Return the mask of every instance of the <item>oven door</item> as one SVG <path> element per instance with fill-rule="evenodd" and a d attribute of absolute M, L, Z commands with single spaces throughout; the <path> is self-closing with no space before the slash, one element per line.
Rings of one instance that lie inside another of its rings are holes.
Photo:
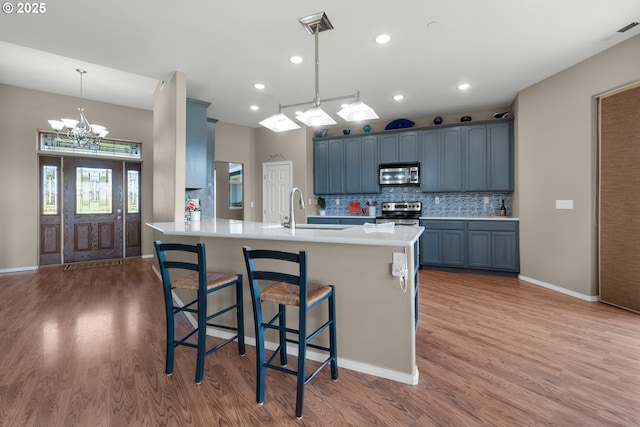
<path fill-rule="evenodd" d="M 419 219 L 409 218 L 393 218 L 377 217 L 375 221 L 376 224 L 393 223 L 397 226 L 415 226 L 419 225 Z"/>

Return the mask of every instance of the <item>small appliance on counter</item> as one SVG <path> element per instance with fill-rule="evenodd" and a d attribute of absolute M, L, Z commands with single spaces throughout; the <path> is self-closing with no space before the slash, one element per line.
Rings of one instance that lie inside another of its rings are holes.
<path fill-rule="evenodd" d="M 412 226 L 419 225 L 419 219 L 422 209 L 422 204 L 419 200 L 412 202 L 382 202 L 381 207 L 381 216 L 376 217 L 376 224 L 392 223 L 398 226 Z"/>

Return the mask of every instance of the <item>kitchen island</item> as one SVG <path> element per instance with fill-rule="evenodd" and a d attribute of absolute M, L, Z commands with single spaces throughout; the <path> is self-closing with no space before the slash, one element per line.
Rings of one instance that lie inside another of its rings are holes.
<path fill-rule="evenodd" d="M 309 281 L 336 286 L 338 348 L 339 366 L 409 384 L 418 384 L 415 339 L 416 321 L 418 240 L 424 229 L 420 227 L 397 227 L 386 229 L 356 225 L 325 226 L 317 225 L 307 228 L 301 223 L 295 230 L 257 222 L 225 219 L 207 219 L 197 222 L 160 222 L 146 224 L 157 232 L 154 238 L 167 242 L 206 243 L 208 269 L 243 274 L 244 282 L 245 329 L 248 344 L 255 344 L 255 332 L 253 326 L 253 315 L 242 249 L 245 244 L 255 249 L 272 249 L 296 252 L 305 249 L 309 255 L 308 272 Z M 406 276 L 401 279 L 391 275 L 394 252 L 406 255 Z M 321 308 L 312 310 L 309 322 L 311 326 L 322 323 L 327 311 Z M 208 334 L 225 337 L 227 332 L 220 330 L 210 330 Z M 267 337 L 267 348 L 274 348 L 275 337 Z M 209 302 L 213 311 L 217 302 L 212 297 Z M 230 292 L 223 297 L 231 301 L 234 295 Z M 311 352 L 307 358 L 319 359 Z"/>

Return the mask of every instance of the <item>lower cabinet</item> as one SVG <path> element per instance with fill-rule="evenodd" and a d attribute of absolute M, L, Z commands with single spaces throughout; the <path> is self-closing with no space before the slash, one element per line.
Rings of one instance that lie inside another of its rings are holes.
<path fill-rule="evenodd" d="M 502 220 L 498 221 L 466 220 L 422 220 L 420 224 L 426 228 L 420 239 L 420 264 L 426 266 L 445 267 L 467 269 L 512 272 L 519 272 L 519 223 L 515 221 Z"/>
<path fill-rule="evenodd" d="M 363 217 L 359 218 L 357 217 L 307 217 L 307 224 L 334 224 L 357 225 L 362 225 L 368 222 L 374 222 L 375 220 L 371 218 L 367 218 Z"/>
<path fill-rule="evenodd" d="M 421 221 L 421 225 L 426 228 L 420 239 L 421 248 L 420 257 L 420 261 L 421 265 L 437 265 L 459 267 L 464 267 L 465 263 L 465 221 Z"/>

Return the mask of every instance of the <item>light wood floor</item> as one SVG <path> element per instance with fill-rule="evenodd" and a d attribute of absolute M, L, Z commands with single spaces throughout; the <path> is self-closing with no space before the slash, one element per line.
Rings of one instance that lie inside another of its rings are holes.
<path fill-rule="evenodd" d="M 164 376 L 164 318 L 160 283 L 151 270 L 153 260 L 130 259 L 120 266 L 63 272 L 60 267 L 50 267 L 34 272 L 0 274 L 0 426 L 15 426 L 469 426 L 640 426 L 640 316 L 600 303 L 587 303 L 512 278 L 420 271 L 420 321 L 417 340 L 420 381 L 416 387 L 341 369 L 339 382 L 333 383 L 327 369 L 307 385 L 303 420 L 294 419 L 295 393 L 294 377 L 271 371 L 267 373 L 266 401 L 261 407 L 255 403 L 254 348 L 250 346 L 242 359 L 232 345 L 207 358 L 203 384 L 194 385 L 195 350 L 182 347 L 176 350 L 176 367 L 173 376 Z M 380 337 L 380 351 L 394 351 L 384 348 L 384 337 Z"/>

